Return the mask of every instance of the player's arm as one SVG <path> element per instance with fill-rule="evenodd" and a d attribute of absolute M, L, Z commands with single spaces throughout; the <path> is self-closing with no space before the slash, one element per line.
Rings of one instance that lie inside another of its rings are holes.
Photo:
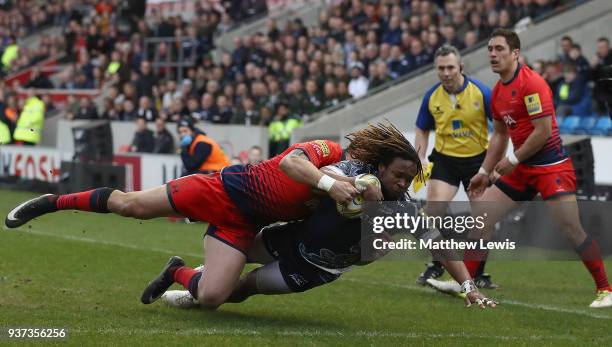
<path fill-rule="evenodd" d="M 430 130 L 435 129 L 435 121 L 433 116 L 429 109 L 429 102 L 431 94 L 435 88 L 433 88 L 427 92 L 421 103 L 416 122 L 415 148 L 422 163 L 427 163 L 427 153 L 429 138 L 429 134 Z"/>
<path fill-rule="evenodd" d="M 504 156 L 507 150 L 509 135 L 506 125 L 501 121 L 494 118 L 493 123 L 494 130 L 490 140 L 486 155 L 482 165 L 477 174 L 473 176 L 467 189 L 469 194 L 470 198 L 477 198 L 481 196 L 488 185 L 494 173 L 493 169 L 496 165 Z"/>
<path fill-rule="evenodd" d="M 546 143 L 552 132 L 552 116 L 545 116 L 530 120 L 534 128 L 534 129 L 519 149 L 514 152 L 515 157 L 521 162 L 529 158 L 541 150 Z"/>
<path fill-rule="evenodd" d="M 309 159 L 303 150 L 299 149 L 295 149 L 282 158 L 280 162 L 280 168 L 287 176 L 296 181 L 327 192 L 336 202 L 349 202 L 359 193 L 355 186 L 349 182 L 341 181 L 335 179 L 326 174 L 322 173 Z"/>
<path fill-rule="evenodd" d="M 524 104 L 532 125 L 534 129 L 520 147 L 497 164 L 495 170 L 501 175 L 511 172 L 518 163 L 528 159 L 542 149 L 546 143 L 552 132 L 552 116 L 554 109 L 551 90 L 543 79 L 534 77 L 527 81 L 522 92 Z"/>
<path fill-rule="evenodd" d="M 493 169 L 497 163 L 501 160 L 506 153 L 509 139 L 509 135 L 508 130 L 505 124 L 501 120 L 493 119 L 493 131 L 482 167 L 488 174 L 492 173 Z"/>
<path fill-rule="evenodd" d="M 416 126 L 415 144 L 415 148 L 417 149 L 418 156 L 422 163 L 426 161 L 430 130 L 423 130 Z"/>

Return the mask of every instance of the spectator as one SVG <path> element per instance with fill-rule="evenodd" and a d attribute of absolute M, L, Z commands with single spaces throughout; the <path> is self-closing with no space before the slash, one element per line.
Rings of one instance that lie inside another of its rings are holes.
<path fill-rule="evenodd" d="M 162 117 L 158 117 L 155 121 L 156 132 L 155 132 L 153 153 L 164 154 L 170 154 L 174 153 L 175 148 L 175 144 L 173 136 L 169 132 L 166 127 L 166 121 Z"/>
<path fill-rule="evenodd" d="M 231 120 L 231 124 L 237 124 L 249 126 L 252 125 L 259 125 L 261 122 L 260 115 L 259 111 L 255 107 L 255 103 L 252 97 L 247 97 L 242 100 L 242 110 L 234 115 Z"/>
<path fill-rule="evenodd" d="M 157 78 L 153 74 L 151 67 L 151 63 L 148 61 L 142 61 L 140 67 L 140 75 L 136 82 L 136 92 L 138 97 L 144 96 L 153 97 L 153 89 L 156 88 Z"/>
<path fill-rule="evenodd" d="M 569 64 L 564 67 L 563 80 L 559 86 L 555 94 L 556 113 L 563 116 L 574 114 L 576 112 L 575 108 L 582 100 L 585 94 L 586 87 L 586 83 L 578 73 L 575 65 Z"/>
<path fill-rule="evenodd" d="M 474 31 L 469 31 L 467 32 L 466 32 L 464 40 L 465 46 L 465 48 L 470 48 L 476 46 L 479 40 L 478 39 L 477 33 Z"/>
<path fill-rule="evenodd" d="M 570 50 L 569 55 L 570 58 L 569 63 L 574 65 L 578 74 L 582 81 L 587 82 L 590 76 L 590 67 L 589 63 L 586 58 L 582 55 L 581 46 L 578 44 L 573 44 Z"/>
<path fill-rule="evenodd" d="M 143 118 L 136 118 L 136 123 L 137 129 L 134 135 L 133 141 L 130 146 L 130 152 L 150 153 L 154 151 L 155 143 L 153 132 L 147 128 L 147 121 Z"/>
<path fill-rule="evenodd" d="M 432 62 L 432 56 L 426 52 L 423 48 L 423 43 L 418 39 L 414 39 L 411 44 L 411 48 L 410 52 L 414 60 L 414 64 L 415 68 L 419 68 L 427 64 Z"/>
<path fill-rule="evenodd" d="M 348 91 L 352 98 L 359 98 L 363 96 L 367 93 L 369 81 L 363 75 L 363 64 L 357 61 L 351 68 L 351 79 L 348 86 Z"/>
<path fill-rule="evenodd" d="M 391 56 L 388 65 L 389 69 L 389 76 L 393 79 L 397 79 L 402 76 L 407 74 L 416 68 L 415 63 L 412 57 L 407 57 L 403 54 L 398 46 L 393 46 L 391 49 Z"/>
<path fill-rule="evenodd" d="M 304 108 L 304 112 L 307 114 L 311 114 L 320 111 L 323 107 L 323 100 L 320 94 L 319 94 L 317 85 L 316 81 L 312 79 L 308 79 L 306 82 L 306 93 L 304 103 L 303 102 Z"/>
<path fill-rule="evenodd" d="M 552 91 L 557 91 L 560 83 L 562 82 L 563 76 L 562 76 L 557 63 L 553 62 L 548 62 L 550 63 L 545 64 L 543 77 L 549 86 Z"/>
<path fill-rule="evenodd" d="M 401 41 L 401 37 L 402 33 L 400 26 L 400 18 L 396 16 L 392 16 L 389 23 L 388 28 L 384 32 L 382 36 L 382 43 L 387 43 L 391 45 L 399 45 Z"/>
<path fill-rule="evenodd" d="M 43 74 L 41 73 L 39 68 L 35 66 L 32 71 L 29 82 L 25 86 L 26 88 L 45 89 L 53 89 L 54 87 L 53 83 Z"/>
<path fill-rule="evenodd" d="M 248 155 L 247 160 L 248 164 L 252 164 L 253 165 L 257 164 L 263 161 L 264 160 L 263 155 L 263 151 L 261 147 L 256 145 L 253 145 L 248 151 Z"/>
<path fill-rule="evenodd" d="M 74 115 L 74 119 L 79 120 L 94 120 L 99 118 L 97 110 L 95 106 L 91 101 L 90 97 L 81 97 L 79 100 L 79 107 Z"/>
<path fill-rule="evenodd" d="M 592 70 L 591 77 L 595 84 L 593 90 L 593 96 L 595 103 L 596 112 L 600 114 L 606 114 L 607 110 L 605 105 L 606 101 L 612 104 L 612 95 L 610 95 L 608 87 L 603 83 L 597 81 L 604 77 L 603 67 L 612 65 L 612 53 L 610 46 L 609 39 L 606 37 L 602 37 L 597 40 L 596 54 L 591 63 Z"/>
<path fill-rule="evenodd" d="M 203 94 L 201 102 L 202 106 L 201 111 L 200 109 L 201 120 L 209 122 L 212 122 L 213 117 L 219 113 L 218 109 L 215 103 L 214 97 L 209 93 Z"/>
<path fill-rule="evenodd" d="M 276 108 L 276 114 L 274 119 L 269 126 L 269 158 L 281 153 L 288 148 L 291 134 L 294 130 L 302 125 L 301 121 L 296 116 L 290 115 L 287 101 L 280 101 Z"/>
<path fill-rule="evenodd" d="M 128 99 L 123 102 L 122 111 L 120 118 L 123 121 L 132 121 L 136 119 L 137 117 L 137 113 L 133 101 Z"/>
<path fill-rule="evenodd" d="M 144 118 L 147 122 L 151 122 L 156 120 L 157 116 L 157 112 L 151 103 L 150 98 L 144 95 L 139 98 L 139 105 L 138 109 L 136 113 L 138 118 Z"/>
<path fill-rule="evenodd" d="M 340 102 L 340 99 L 338 98 L 335 84 L 331 81 L 327 81 L 324 85 L 324 107 L 327 108 L 335 106 Z"/>
<path fill-rule="evenodd" d="M 217 114 L 213 114 L 211 119 L 209 120 L 213 123 L 218 124 L 229 124 L 233 116 L 233 112 L 229 104 L 227 97 L 224 95 L 220 95 L 217 99 L 218 110 Z"/>
<path fill-rule="evenodd" d="M 392 79 L 388 71 L 387 64 L 381 61 L 376 64 L 372 64 L 374 73 L 374 76 L 371 76 L 368 88 L 373 89 L 386 83 L 392 80 Z"/>
<path fill-rule="evenodd" d="M 573 41 L 571 37 L 566 35 L 561 38 L 560 44 L 561 52 L 558 57 L 558 59 L 562 64 L 566 64 L 570 62 L 571 58 L 570 57 L 570 52 L 573 46 Z"/>

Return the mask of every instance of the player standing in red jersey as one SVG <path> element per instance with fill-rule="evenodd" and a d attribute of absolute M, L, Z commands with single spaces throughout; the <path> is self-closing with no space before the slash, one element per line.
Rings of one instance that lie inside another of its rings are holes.
<path fill-rule="evenodd" d="M 14 228 L 42 215 L 60 210 L 78 210 L 102 213 L 114 213 L 127 217 L 146 219 L 158 217 L 179 216 L 209 222 L 209 227 L 204 239 L 206 275 L 197 274 L 175 258 L 171 259 L 164 272 L 148 285 L 140 300 L 147 304 L 157 300 L 175 280 L 187 287 L 196 286 L 199 301 L 203 306 L 214 309 L 224 302 L 236 285 L 246 260 L 245 255 L 261 226 L 275 221 L 301 219 L 309 213 L 309 205 L 316 202 L 313 187 L 325 192 L 337 202 L 348 202 L 359 193 L 354 185 L 338 176 L 337 180 L 317 169 L 342 160 L 342 150 L 339 144 L 326 140 L 317 140 L 292 146 L 280 155 L 256 165 L 241 165 L 225 167 L 220 173 L 191 175 L 171 181 L 165 185 L 144 191 L 126 193 L 106 187 L 78 193 L 57 196 L 49 194 L 27 201 L 13 209 L 4 221 L 7 227 Z"/>
<path fill-rule="evenodd" d="M 572 243 L 595 281 L 597 295 L 590 308 L 612 307 L 612 289 L 608 282 L 598 243 L 585 233 L 580 222 L 578 206 L 576 202 L 576 178 L 572 162 L 563 148 L 556 122 L 551 91 L 542 77 L 526 66 L 519 64 L 520 42 L 518 35 L 511 30 L 499 29 L 492 33 L 488 46 L 491 69 L 501 77 L 493 89 L 491 106 L 494 122 L 494 129 L 487 154 L 479 173 L 472 178 L 468 189 L 473 197 L 482 196 L 481 200 L 499 202 L 492 211 L 489 206 L 480 206 L 484 211 L 473 211 L 475 215 L 487 214 L 484 238 L 490 238 L 493 225 L 511 210 L 518 206 L 518 202 L 531 200 L 540 193 L 554 219 L 564 234 Z M 488 252 L 484 250 L 465 251 L 465 263 L 472 276 Z M 501 176 L 490 189 L 485 190 L 489 182 L 489 176 L 494 170 Z M 503 159 L 510 136 L 515 151 Z M 476 238 L 481 236 L 472 231 L 469 237 Z"/>

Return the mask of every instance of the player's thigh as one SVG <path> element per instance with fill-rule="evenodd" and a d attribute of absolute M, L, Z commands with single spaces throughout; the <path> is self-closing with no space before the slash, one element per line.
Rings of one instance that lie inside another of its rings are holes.
<path fill-rule="evenodd" d="M 175 211 L 168 197 L 165 184 L 157 187 L 142 191 L 130 192 L 126 193 L 116 190 L 109 196 L 108 206 L 110 211 L 123 215 L 146 219 L 150 218 L 161 217 L 179 216 Z"/>
<path fill-rule="evenodd" d="M 514 201 L 496 186 L 494 185 L 486 189 L 479 201 L 470 201 L 471 209 L 473 217 L 484 217 L 484 227 L 481 229 L 475 229 L 470 232 L 470 237 L 479 238 L 484 233 L 489 236 L 493 226 L 504 217 L 507 213 L 516 208 L 519 204 Z"/>
<path fill-rule="evenodd" d="M 215 307 L 220 305 L 229 297 L 236 285 L 246 262 L 246 257 L 244 253 L 214 237 L 208 235 L 204 237 L 205 259 L 205 271 L 203 276 L 199 283 L 198 292 L 198 301 L 206 306 Z"/>
<path fill-rule="evenodd" d="M 574 245 L 579 245 L 586 238 L 586 234 L 582 228 L 579 215 L 579 210 L 575 194 L 569 194 L 565 195 L 560 195 L 552 199 L 545 201 L 554 223 L 559 226 L 560 230 L 564 233 L 566 237 L 574 243 Z"/>
<path fill-rule="evenodd" d="M 268 264 L 276 259 L 271 255 L 265 240 L 264 234 L 265 230 L 263 230 L 257 234 L 250 248 L 247 253 L 247 261 L 251 263 Z"/>
<path fill-rule="evenodd" d="M 451 201 L 456 194 L 458 190 L 458 185 L 453 185 L 448 182 L 441 179 L 430 179 L 427 188 L 427 201 Z"/>

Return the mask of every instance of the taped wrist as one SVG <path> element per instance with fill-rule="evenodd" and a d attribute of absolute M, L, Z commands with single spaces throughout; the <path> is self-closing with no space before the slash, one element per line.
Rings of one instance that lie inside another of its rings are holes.
<path fill-rule="evenodd" d="M 470 292 L 477 291 L 477 288 L 473 280 L 470 280 L 472 279 L 464 281 L 461 285 L 461 291 L 462 293 L 469 294 Z"/>

